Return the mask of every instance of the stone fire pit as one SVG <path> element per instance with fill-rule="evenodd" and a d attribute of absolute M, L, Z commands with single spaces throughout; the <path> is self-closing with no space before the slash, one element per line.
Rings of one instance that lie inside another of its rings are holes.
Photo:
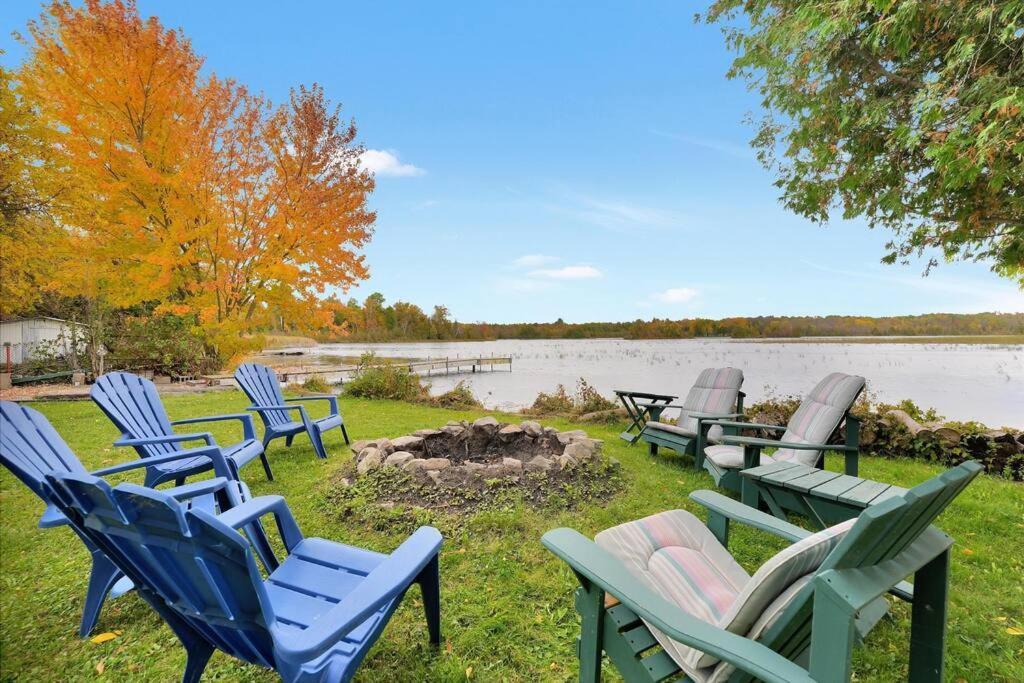
<path fill-rule="evenodd" d="M 358 486 L 363 479 L 377 478 L 378 484 L 371 489 L 386 503 L 408 503 L 446 508 L 475 507 L 498 492 L 515 487 L 522 489 L 527 500 L 539 502 L 553 495 L 565 496 L 567 483 L 574 482 L 572 493 L 577 496 L 608 495 L 619 487 L 618 462 L 602 455 L 602 441 L 588 437 L 582 430 L 560 432 L 529 420 L 517 424 L 501 423 L 493 417 L 483 417 L 473 422 L 450 422 L 438 429 L 425 429 L 397 438 L 355 442 L 352 447 L 355 457 L 355 471 L 345 478 L 345 485 Z"/>
<path fill-rule="evenodd" d="M 399 438 L 356 442 L 353 446 L 359 475 L 383 467 L 397 467 L 411 474 L 418 480 L 439 485 L 519 477 L 525 473 L 569 470 L 601 458 L 602 441 L 588 437 L 582 430 L 560 432 L 531 421 L 516 424 L 500 423 L 493 417 L 482 417 L 473 422 L 450 422 L 439 429 L 424 429 Z"/>

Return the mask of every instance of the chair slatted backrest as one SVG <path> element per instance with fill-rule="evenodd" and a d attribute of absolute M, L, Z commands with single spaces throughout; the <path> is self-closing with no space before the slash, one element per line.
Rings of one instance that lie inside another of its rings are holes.
<path fill-rule="evenodd" d="M 141 438 L 165 436 L 175 433 L 153 382 L 131 373 L 111 372 L 99 377 L 90 391 L 91 398 L 127 438 Z M 164 443 L 139 446 L 134 448 L 141 457 L 157 456 L 172 453 L 181 449 L 181 443 Z"/>
<path fill-rule="evenodd" d="M 836 430 L 865 387 L 866 380 L 861 376 L 838 373 L 831 373 L 821 380 L 803 400 L 787 424 L 787 429 L 781 438 L 782 442 L 824 444 Z M 821 451 L 796 450 L 781 448 L 772 455 L 776 461 L 793 460 L 802 464 L 812 466 L 816 464 L 821 456 Z"/>
<path fill-rule="evenodd" d="M 37 411 L 10 401 L 0 401 L 0 460 L 20 480 L 45 502 L 50 503 L 45 485 L 45 475 L 56 472 L 86 473 L 85 468 L 45 417 Z"/>
<path fill-rule="evenodd" d="M 685 397 L 677 424 L 680 427 L 694 433 L 698 430 L 698 421 L 691 413 L 727 414 L 732 413 L 735 409 L 739 392 L 743 382 L 743 374 L 740 369 L 728 368 L 709 368 L 702 371 Z M 716 425 L 709 430 L 709 438 L 714 439 L 722 435 L 722 428 Z"/>
<path fill-rule="evenodd" d="M 834 570 L 873 567 L 898 557 L 920 538 L 930 525 L 952 501 L 983 469 L 979 462 L 969 461 L 921 484 L 900 496 L 896 496 L 862 512 L 854 525 L 824 561 L 816 573 Z M 790 659 L 794 659 L 810 646 L 813 611 L 813 582 L 809 582 L 790 604 L 773 626 L 766 630 L 760 641 Z M 879 595 L 893 586 L 878 587 Z"/>
<path fill-rule="evenodd" d="M 273 612 L 249 545 L 242 535 L 202 510 L 187 510 L 185 505 L 160 491 L 131 484 L 121 484 L 112 489 L 104 480 L 85 474 L 53 474 L 48 480 L 63 504 L 74 509 L 68 517 L 81 519 L 87 533 L 134 581 L 216 647 L 241 659 L 269 667 L 273 666 L 272 641 L 266 625 L 274 622 Z"/>
<path fill-rule="evenodd" d="M 284 406 L 285 402 L 277 376 L 273 369 L 267 366 L 259 364 L 241 364 L 235 372 L 235 378 L 239 385 L 255 406 Z M 292 420 L 287 411 L 260 411 L 260 415 L 266 425 L 277 426 L 285 424 Z"/>

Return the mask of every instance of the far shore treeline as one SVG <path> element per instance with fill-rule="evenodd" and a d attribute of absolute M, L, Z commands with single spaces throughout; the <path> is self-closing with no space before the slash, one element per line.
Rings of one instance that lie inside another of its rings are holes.
<path fill-rule="evenodd" d="M 561 319 L 551 322 L 531 322 L 500 324 L 482 322 L 464 323 L 453 321 L 447 308 L 437 305 L 429 315 L 416 305 L 401 300 L 386 306 L 382 294 L 371 294 L 362 305 L 354 300 L 334 306 L 334 329 L 342 330 L 343 336 L 323 335 L 319 341 L 356 341 L 371 342 L 444 340 L 624 338 L 629 339 L 682 339 L 706 337 L 752 338 L 833 336 L 950 336 L 973 335 L 1024 335 L 1024 313 L 935 314 L 881 317 L 855 316 L 779 316 L 733 317 L 716 320 L 699 318 L 678 320 L 660 319 L 613 322 L 568 323 Z"/>

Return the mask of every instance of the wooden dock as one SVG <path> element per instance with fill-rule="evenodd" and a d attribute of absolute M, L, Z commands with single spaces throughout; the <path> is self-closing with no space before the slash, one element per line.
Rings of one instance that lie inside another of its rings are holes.
<path fill-rule="evenodd" d="M 481 372 L 512 370 L 512 357 L 490 357 L 456 358 L 446 357 L 404 361 L 391 361 L 391 365 L 406 368 L 411 373 L 426 377 L 444 375 L 473 374 Z M 279 377 L 284 384 L 302 383 L 310 377 L 320 377 L 330 383 L 338 383 L 351 378 L 359 368 L 355 365 L 338 366 L 322 365 L 303 366 L 277 370 Z M 233 375 L 215 375 L 202 378 L 212 384 L 233 383 Z"/>

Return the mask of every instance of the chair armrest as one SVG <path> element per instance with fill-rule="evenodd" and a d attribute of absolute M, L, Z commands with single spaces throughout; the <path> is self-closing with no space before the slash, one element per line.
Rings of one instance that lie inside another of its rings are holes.
<path fill-rule="evenodd" d="M 174 434 L 154 437 L 134 438 L 123 437 L 113 443 L 115 447 L 139 446 L 172 443 L 178 443 L 190 441 L 201 440 L 205 441 L 207 446 L 216 445 L 211 433 L 207 432 L 183 434 Z"/>
<path fill-rule="evenodd" d="M 820 444 L 788 442 L 753 437 L 733 436 L 726 435 L 719 439 L 722 443 L 731 445 L 754 446 L 765 448 L 784 448 L 798 450 L 821 450 L 841 452 L 857 452 L 859 448 L 837 444 Z"/>
<path fill-rule="evenodd" d="M 652 625 L 673 639 L 729 662 L 741 670 L 769 683 L 813 682 L 807 671 L 764 645 L 724 630 L 690 615 L 666 600 L 642 583 L 612 555 L 572 529 L 562 528 L 547 532 L 542 539 L 543 545 L 570 565 L 574 572 L 616 598 Z"/>
<path fill-rule="evenodd" d="M 638 401 L 636 406 L 649 409 L 654 408 L 663 410 L 671 408 L 680 409 L 684 409 L 683 405 L 668 403 L 646 402 Z"/>
<path fill-rule="evenodd" d="M 612 392 L 619 396 L 628 396 L 634 398 L 638 398 L 652 400 L 675 400 L 679 396 L 671 395 L 667 395 L 644 392 L 621 390 L 616 389 Z"/>
<path fill-rule="evenodd" d="M 218 515 L 217 520 L 237 530 L 257 521 L 266 514 L 274 514 L 285 548 L 289 553 L 304 538 L 294 518 L 283 497 L 272 495 L 253 498 Z"/>
<path fill-rule="evenodd" d="M 275 648 L 289 657 L 306 661 L 319 656 L 335 645 L 343 637 L 390 601 L 402 595 L 428 564 L 437 557 L 442 541 L 441 533 L 431 527 L 420 527 L 393 552 L 367 575 L 356 590 L 349 593 L 343 600 L 317 619 L 309 628 L 299 631 L 272 626 L 275 637 Z"/>
<path fill-rule="evenodd" d="M 246 408 L 246 410 L 261 412 L 265 411 L 270 412 L 275 411 L 279 412 L 286 411 L 298 411 L 305 414 L 305 407 L 300 405 L 253 405 Z"/>
<path fill-rule="evenodd" d="M 690 493 L 689 498 L 711 512 L 715 512 L 730 520 L 755 528 L 762 530 L 790 541 L 798 541 L 811 534 L 811 532 L 716 492 L 707 490 L 700 490 Z"/>
<path fill-rule="evenodd" d="M 229 485 L 229 479 L 222 477 L 217 477 L 213 478 L 170 488 L 161 490 L 162 492 L 181 502 L 187 501 L 197 497 L 216 493 L 222 490 L 226 490 Z"/>
<path fill-rule="evenodd" d="M 738 418 L 743 416 L 743 413 L 737 413 L 717 414 L 711 413 L 689 412 L 688 415 L 701 421 L 716 420 L 725 420 Z M 744 425 L 749 423 L 740 423 Z"/>
<path fill-rule="evenodd" d="M 38 528 L 44 529 L 51 528 L 55 528 L 69 524 L 70 520 L 53 504 L 49 503 L 39 519 Z"/>
<path fill-rule="evenodd" d="M 285 399 L 286 402 L 315 401 L 325 400 L 329 402 L 329 408 L 332 415 L 339 415 L 338 397 L 331 395 L 315 395 L 313 396 L 306 396 L 290 398 Z"/>
<path fill-rule="evenodd" d="M 784 431 L 788 428 L 786 426 L 772 425 L 739 421 L 721 420 L 712 420 L 707 422 L 709 424 L 717 425 L 721 426 L 778 431 Z"/>
<path fill-rule="evenodd" d="M 256 438 L 255 425 L 251 414 L 245 413 L 238 414 L 230 414 L 183 419 L 171 422 L 172 425 L 178 425 L 233 420 L 239 420 L 242 424 L 244 440 L 251 440 Z"/>
<path fill-rule="evenodd" d="M 184 459 L 202 456 L 208 457 L 212 461 L 214 473 L 219 477 L 234 479 L 233 471 L 229 466 L 220 448 L 216 446 L 208 446 L 183 450 L 160 456 L 147 457 L 97 470 L 90 473 L 94 476 L 101 477 L 121 472 Z"/>

